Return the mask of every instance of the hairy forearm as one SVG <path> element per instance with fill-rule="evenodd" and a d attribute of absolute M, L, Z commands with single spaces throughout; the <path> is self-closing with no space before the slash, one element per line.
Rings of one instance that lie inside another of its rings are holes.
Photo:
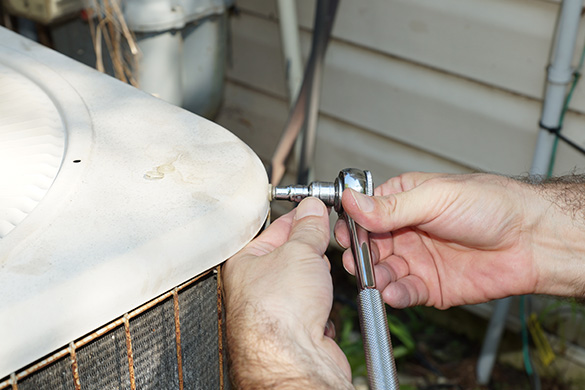
<path fill-rule="evenodd" d="M 546 180 L 539 183 L 534 183 L 528 186 L 526 212 L 532 216 L 534 258 L 539 274 L 539 281 L 534 292 L 565 296 L 585 297 L 585 175 L 570 175 Z"/>
<path fill-rule="evenodd" d="M 259 389 L 353 389 L 352 385 L 344 376 L 337 366 L 328 361 L 328 357 L 320 353 L 306 332 L 291 329 L 277 320 L 272 318 L 269 313 L 252 304 L 247 303 L 239 306 L 228 308 L 226 322 L 230 364 L 230 373 L 233 385 L 238 389 L 252 390 Z"/>

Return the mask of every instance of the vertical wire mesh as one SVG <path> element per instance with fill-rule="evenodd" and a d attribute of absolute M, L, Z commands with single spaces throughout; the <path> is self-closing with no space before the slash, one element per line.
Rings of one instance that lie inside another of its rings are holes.
<path fill-rule="evenodd" d="M 82 390 L 98 389 L 107 390 L 131 390 L 125 331 L 125 326 L 120 326 L 100 338 L 100 342 L 92 342 L 78 349 L 78 366 L 80 374 L 80 381 Z"/>
<path fill-rule="evenodd" d="M 218 339 L 217 288 L 217 275 L 213 275 L 200 282 L 201 288 L 187 288 L 179 296 L 179 302 L 181 309 L 180 317 L 183 366 L 184 370 L 184 390 L 203 390 L 220 388 L 218 355 Z"/>
<path fill-rule="evenodd" d="M 130 324 L 130 331 L 132 335 L 135 372 L 141 374 L 136 376 L 136 387 L 142 390 L 165 390 L 178 389 L 179 384 L 178 377 L 174 322 L 174 312 L 172 300 L 167 300 L 134 318 Z"/>
<path fill-rule="evenodd" d="M 18 382 L 18 390 L 47 390 L 51 389 L 68 390 L 76 390 L 72 378 L 72 374 L 71 365 L 69 359 L 63 358 L 50 365 L 47 369 L 40 371 L 36 374 L 31 375 Z"/>
<path fill-rule="evenodd" d="M 148 390 L 229 389 L 224 346 L 223 317 L 219 276 L 210 272 L 150 302 L 117 320 L 35 364 L 0 381 L 0 389 L 23 390 Z"/>

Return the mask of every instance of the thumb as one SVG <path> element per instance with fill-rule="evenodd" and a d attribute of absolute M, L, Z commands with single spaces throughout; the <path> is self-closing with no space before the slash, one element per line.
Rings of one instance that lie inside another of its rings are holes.
<path fill-rule="evenodd" d="M 330 236 L 329 227 L 329 218 L 326 206 L 318 199 L 313 197 L 309 197 L 300 202 L 295 211 L 292 227 L 289 237 L 289 241 L 293 241 L 305 243 L 317 251 L 322 255 L 325 251 L 329 243 Z"/>
<path fill-rule="evenodd" d="M 346 213 L 367 230 L 376 233 L 383 233 L 400 229 L 404 227 L 417 226 L 431 221 L 437 217 L 440 213 L 436 206 L 437 193 L 428 190 L 429 186 L 421 185 L 410 190 L 383 196 L 369 196 L 350 189 L 343 192 L 342 199 L 343 207 Z"/>

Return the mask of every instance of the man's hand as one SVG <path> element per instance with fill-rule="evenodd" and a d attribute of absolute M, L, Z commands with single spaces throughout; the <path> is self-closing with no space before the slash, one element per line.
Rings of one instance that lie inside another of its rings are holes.
<path fill-rule="evenodd" d="M 563 295 L 577 295 L 583 292 L 583 265 L 585 229 L 582 221 L 578 223 L 574 211 L 567 210 L 567 200 L 558 201 L 559 186 L 532 185 L 496 175 L 447 175 L 420 173 L 408 173 L 392 179 L 376 189 L 375 197 L 368 197 L 350 190 L 344 192 L 342 200 L 345 211 L 359 224 L 371 232 L 377 285 L 388 305 L 399 308 L 420 304 L 444 308 L 464 304 L 472 304 L 513 295 L 533 293 L 545 293 Z M 338 242 L 345 247 L 349 247 L 349 236 L 345 225 L 339 222 L 335 229 Z M 344 253 L 344 267 L 354 274 L 354 266 L 350 251 Z M 577 199 L 582 199 L 585 193 L 580 183 Z M 581 279 L 581 291 L 571 278 Z M 576 196 L 574 191 L 568 203 Z"/>
<path fill-rule="evenodd" d="M 334 341 L 325 331 L 333 299 L 333 293 L 329 262 L 324 254 L 329 242 L 329 227 L 327 210 L 322 202 L 314 198 L 309 198 L 302 201 L 296 209 L 272 223 L 269 228 L 225 264 L 223 270 L 223 279 L 226 302 L 226 324 L 232 375 L 236 386 L 243 389 L 268 388 L 291 389 L 324 388 L 351 389 L 351 373 L 346 357 Z"/>

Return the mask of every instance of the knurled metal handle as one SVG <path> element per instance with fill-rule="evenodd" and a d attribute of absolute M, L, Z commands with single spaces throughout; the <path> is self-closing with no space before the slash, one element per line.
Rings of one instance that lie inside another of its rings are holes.
<path fill-rule="evenodd" d="M 370 390 L 399 390 L 399 385 L 389 330 L 388 328 L 385 307 L 380 292 L 376 289 L 364 289 L 359 292 L 358 297 L 358 303 L 361 329 L 364 347 Z"/>

